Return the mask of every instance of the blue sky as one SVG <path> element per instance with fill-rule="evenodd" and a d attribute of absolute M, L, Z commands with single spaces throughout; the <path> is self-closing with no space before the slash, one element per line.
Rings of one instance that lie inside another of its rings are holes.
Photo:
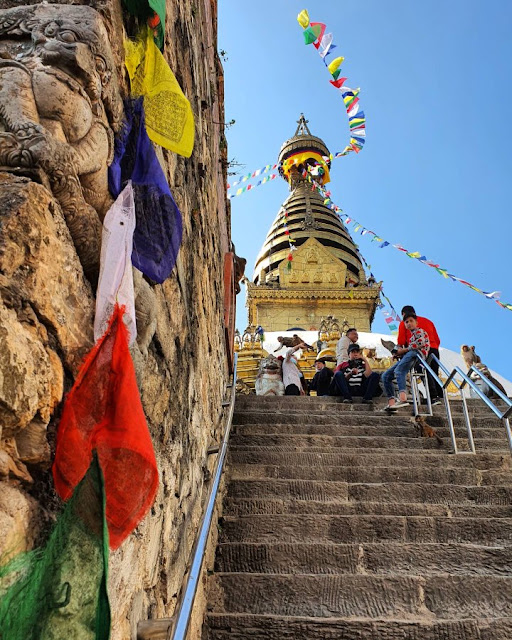
<path fill-rule="evenodd" d="M 361 87 L 361 103 L 367 119 L 367 141 L 363 152 L 333 161 L 330 189 L 333 201 L 352 217 L 387 240 L 423 254 L 457 276 L 486 291 L 502 290 L 502 301 L 512 303 L 512 284 L 510 276 L 512 161 L 511 79 L 512 61 L 512 1 L 459 0 L 420 2 L 413 0 L 367 0 L 363 3 L 329 0 L 309 4 L 294 0 L 246 2 L 219 0 L 219 50 L 224 50 L 226 121 L 237 120 L 227 133 L 229 158 L 245 165 L 242 174 L 275 162 L 282 143 L 294 133 L 298 116 L 304 111 L 313 134 L 323 138 L 332 153 L 343 149 L 348 139 L 348 123 L 341 96 L 329 83 L 329 74 L 312 45 L 306 46 L 295 15 L 306 7 L 313 21 L 324 22 L 333 33 L 338 55 L 346 57 L 341 71 L 350 87 Z M 446 280 L 435 271 L 391 247 L 380 249 L 366 237 L 357 236 L 348 228 L 397 310 L 407 303 L 436 323 L 443 346 L 458 351 L 462 343 L 474 344 L 485 363 L 512 380 L 512 313 L 460 284 Z M 232 234 L 238 254 L 248 258 L 247 276 L 252 277 L 254 262 L 271 223 L 289 190 L 280 178 L 232 200 Z M 244 288 L 238 299 L 237 325 L 242 331 L 247 323 Z M 372 330 L 387 332 L 383 317 L 378 311 Z"/>

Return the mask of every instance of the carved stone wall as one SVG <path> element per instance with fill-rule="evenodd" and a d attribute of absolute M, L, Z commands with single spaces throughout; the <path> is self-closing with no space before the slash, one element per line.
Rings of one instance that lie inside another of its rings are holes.
<path fill-rule="evenodd" d="M 127 90 L 122 43 L 126 26 L 133 35 L 137 28 L 132 18 L 126 19 L 118 1 L 89 2 L 83 6 L 61 3 L 60 7 L 31 3 L 27 8 L 12 0 L 0 0 L 0 542 L 9 552 L 27 548 L 46 536 L 51 518 L 61 506 L 52 489 L 50 468 L 63 396 L 72 386 L 82 358 L 93 344 L 94 297 L 101 219 L 111 202 L 106 188 L 106 169 L 111 157 L 112 138 L 122 122 L 121 102 Z M 141 395 L 157 457 L 161 480 L 155 505 L 138 529 L 111 558 L 110 589 L 113 618 L 113 640 L 126 640 L 134 635 L 138 620 L 171 616 L 195 533 L 213 459 L 208 460 L 206 450 L 219 438 L 221 407 L 228 375 L 223 320 L 223 257 L 230 247 L 228 206 L 225 199 L 225 152 L 222 71 L 216 50 L 216 0 L 168 0 L 165 55 L 194 111 L 196 126 L 195 148 L 189 160 L 158 149 L 172 191 L 183 215 L 184 235 L 177 265 L 168 281 L 156 286 L 139 282 L 138 320 L 153 322 L 144 344 L 134 345 L 133 354 Z"/>

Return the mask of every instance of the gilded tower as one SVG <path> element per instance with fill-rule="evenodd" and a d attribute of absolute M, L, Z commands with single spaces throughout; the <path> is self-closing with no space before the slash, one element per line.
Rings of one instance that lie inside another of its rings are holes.
<path fill-rule="evenodd" d="M 369 331 L 379 299 L 379 289 L 372 283 L 368 283 L 357 248 L 346 228 L 336 214 L 324 204 L 324 198 L 315 190 L 312 180 L 324 185 L 330 181 L 329 150 L 321 139 L 311 133 L 302 114 L 295 135 L 283 144 L 279 156 L 281 176 L 289 183 L 291 193 L 282 205 L 270 229 L 256 261 L 253 279 L 247 286 L 247 302 L 250 325 L 260 325 L 267 331 L 284 331 L 293 329 L 318 330 L 322 319 L 330 314 L 363 331 Z M 309 179 L 304 177 L 307 166 Z"/>

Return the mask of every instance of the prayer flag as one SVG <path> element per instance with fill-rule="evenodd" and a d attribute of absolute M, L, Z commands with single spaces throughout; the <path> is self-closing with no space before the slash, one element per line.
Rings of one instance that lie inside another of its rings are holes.
<path fill-rule="evenodd" d="M 308 11 L 305 9 L 298 14 L 297 19 L 300 25 L 305 29 L 308 27 L 310 22 L 309 19 Z"/>
<path fill-rule="evenodd" d="M 122 320 L 123 310 L 116 305 L 107 331 L 88 354 L 66 399 L 57 433 L 57 442 L 53 470 L 55 487 L 62 499 L 69 500 L 90 466 L 95 450 L 104 479 L 106 502 L 106 515 L 112 549 L 116 549 L 138 524 L 152 505 L 159 482 L 154 450 L 141 403 L 132 360 L 128 346 L 128 332 Z"/>
<path fill-rule="evenodd" d="M 170 191 L 167 181 L 145 128 L 143 104 L 141 98 L 125 102 L 126 121 L 121 133 L 115 143 L 114 158 L 109 170 L 109 189 L 116 198 L 128 181 L 132 181 L 135 206 L 136 225 L 133 236 L 132 264 L 157 283 L 161 283 L 168 278 L 175 264 L 182 237 L 182 221 L 181 214 Z M 243 189 L 239 188 L 236 195 L 240 195 Z"/>
<path fill-rule="evenodd" d="M 103 223 L 99 278 L 96 297 L 96 309 L 94 325 L 94 337 L 97 341 L 107 329 L 116 303 L 120 304 L 125 310 L 124 320 L 127 326 L 130 337 L 129 345 L 133 344 L 137 335 L 136 324 L 132 262 L 133 235 L 135 227 L 135 206 L 131 181 L 129 181 L 105 216 Z"/>
<path fill-rule="evenodd" d="M 343 62 L 344 61 L 344 57 L 339 57 L 335 58 L 332 62 L 329 63 L 328 68 L 331 75 L 338 69 Z"/>
<path fill-rule="evenodd" d="M 189 102 L 183 93 L 172 71 L 154 42 L 152 35 L 148 31 L 136 42 L 126 39 L 124 43 L 125 47 L 125 63 L 130 77 L 131 91 L 134 97 L 143 96 L 147 132 L 153 142 L 186 157 L 190 157 L 194 144 L 195 127 L 193 113 Z"/>

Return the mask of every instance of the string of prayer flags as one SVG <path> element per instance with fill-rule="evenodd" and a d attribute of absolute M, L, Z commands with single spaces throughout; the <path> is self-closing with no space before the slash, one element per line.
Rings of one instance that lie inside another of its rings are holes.
<path fill-rule="evenodd" d="M 153 36 L 156 46 L 161 50 L 163 50 L 165 32 L 166 10 L 166 5 L 165 0 L 123 0 L 123 4 L 130 14 L 146 21 L 148 26 L 152 31 Z"/>
<path fill-rule="evenodd" d="M 129 74 L 131 85 L 131 92 L 133 97 L 143 96 L 147 133 L 153 142 L 182 156 L 190 157 L 194 144 L 195 127 L 193 113 L 189 102 L 183 93 L 172 71 L 157 47 L 149 30 L 145 30 L 137 41 L 125 40 L 125 64 Z"/>
<path fill-rule="evenodd" d="M 164 173 L 145 129 L 143 103 L 141 98 L 125 102 L 125 124 L 115 143 L 114 158 L 109 170 L 109 187 L 113 196 L 117 197 L 128 182 L 132 181 L 135 207 L 136 225 L 133 236 L 132 264 L 149 278 L 158 283 L 162 283 L 168 278 L 174 267 L 182 240 L 182 216 L 172 195 Z"/>
<path fill-rule="evenodd" d="M 68 638 L 72 640 L 109 640 L 111 620 L 107 588 L 109 547 L 105 508 L 105 488 L 101 471 L 95 455 L 87 466 L 85 474 L 62 511 L 58 516 L 45 546 L 16 556 L 0 569 L 0 637 L 6 640 L 32 640 Z M 125 474 L 130 474 L 132 469 L 125 469 Z"/>
<path fill-rule="evenodd" d="M 323 197 L 330 200 L 329 208 L 336 213 L 342 222 L 346 225 L 353 222 L 354 232 L 360 231 L 361 235 L 368 235 L 372 236 L 371 242 L 375 241 L 379 243 L 379 248 L 384 248 L 390 246 L 407 255 L 408 258 L 414 259 L 427 266 L 432 268 L 445 278 L 461 284 L 484 296 L 488 299 L 493 300 L 501 307 L 512 311 L 512 304 L 501 303 L 499 299 L 501 295 L 501 291 L 485 291 L 475 286 L 466 280 L 460 278 L 450 273 L 447 269 L 441 268 L 439 264 L 429 260 L 424 254 L 418 251 L 412 252 L 408 250 L 399 244 L 393 244 L 385 240 L 374 232 L 348 216 L 342 209 L 332 202 L 324 187 L 310 175 L 305 169 L 303 174 L 310 183 L 313 190 L 318 190 Z"/>
<path fill-rule="evenodd" d="M 227 185 L 227 189 L 233 188 L 239 184 L 247 181 L 252 178 L 256 177 L 271 170 L 275 170 L 276 168 L 280 167 L 280 163 L 276 163 L 273 165 L 269 164 L 262 168 L 249 173 L 243 176 L 230 184 Z"/>
<path fill-rule="evenodd" d="M 124 309 L 116 305 L 107 331 L 88 354 L 66 399 L 57 433 L 57 442 L 53 470 L 54 482 L 57 492 L 63 500 L 68 501 L 87 472 L 95 454 L 104 478 L 106 513 L 111 548 L 116 550 L 143 518 L 153 503 L 159 482 L 154 450 L 141 403 L 128 343 L 128 332 L 123 321 Z"/>
<path fill-rule="evenodd" d="M 284 234 L 287 238 L 289 245 L 290 251 L 287 257 L 287 270 L 289 271 L 292 269 L 293 253 L 296 249 L 295 242 L 296 242 L 291 236 L 290 231 L 287 225 L 287 220 L 289 215 L 286 210 L 282 209 L 281 211 L 283 224 Z"/>
<path fill-rule="evenodd" d="M 275 180 L 280 175 L 276 174 L 271 175 L 266 177 L 261 180 L 259 180 L 257 184 L 250 184 L 238 189 L 234 194 L 228 194 L 228 199 L 232 199 L 232 198 L 240 196 L 240 195 L 270 181 Z"/>
<path fill-rule="evenodd" d="M 94 340 L 99 340 L 108 327 L 116 303 L 124 307 L 125 311 L 124 321 L 129 333 L 129 345 L 133 344 L 137 335 L 136 324 L 132 262 L 133 235 L 135 227 L 135 206 L 131 181 L 129 181 L 105 216 L 103 223 L 99 278 L 96 297 L 96 309 L 94 325 Z"/>
<path fill-rule="evenodd" d="M 349 144 L 345 148 L 337 157 L 344 156 L 351 152 L 359 153 L 365 143 L 365 135 L 366 121 L 364 113 L 359 107 L 359 97 L 360 89 L 354 90 L 343 86 L 347 79 L 341 76 L 341 66 L 344 61 L 344 57 L 338 56 L 329 61 L 327 59 L 337 46 L 333 44 L 333 33 L 326 33 L 326 24 L 310 22 L 308 11 L 304 9 L 299 13 L 297 20 L 302 28 L 306 45 L 313 44 L 331 75 L 330 84 L 341 92 L 345 107 L 348 115 L 350 134 Z"/>

